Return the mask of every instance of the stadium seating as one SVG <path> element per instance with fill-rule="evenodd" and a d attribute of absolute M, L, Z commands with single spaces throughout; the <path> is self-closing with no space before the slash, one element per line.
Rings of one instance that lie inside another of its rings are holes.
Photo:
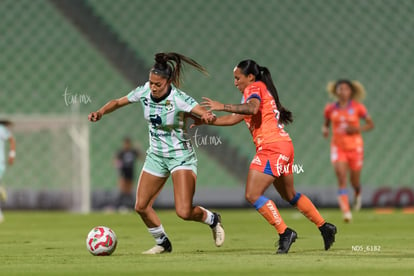
<path fill-rule="evenodd" d="M 124 96 L 133 88 L 100 54 L 48 1 L 32 1 L 28 0 L 16 1 L 7 0 L 0 3 L 0 14 L 2 18 L 0 47 L 2 51 L 0 58 L 0 67 L 4 69 L 0 75 L 0 114 L 11 116 L 18 114 L 32 115 L 36 114 L 51 115 L 71 114 L 75 101 L 80 103 L 79 112 L 84 115 L 86 121 L 88 112 L 94 111 L 110 99 Z M 146 123 L 142 118 L 140 105 L 132 105 L 113 114 L 97 124 L 91 124 L 90 144 L 91 142 L 91 179 L 93 187 L 99 189 L 110 189 L 116 187 L 117 176 L 112 160 L 125 135 L 131 136 L 144 150 L 149 142 Z M 42 160 L 50 157 L 51 144 L 49 138 L 41 139 L 41 135 L 32 135 L 37 139 L 30 141 L 23 140 L 24 133 L 16 133 L 18 144 L 18 158 L 13 169 L 8 170 L 4 180 L 14 188 L 30 187 L 36 189 L 52 189 L 60 185 L 51 180 L 59 181 L 59 175 L 52 174 L 42 164 Z M 206 169 L 200 170 L 199 175 L 203 182 L 215 185 L 223 182 L 231 186 L 239 186 L 239 181 L 217 165 L 201 150 L 198 157 L 206 164 Z M 64 170 L 65 162 L 69 162 L 68 156 L 54 162 Z M 80 101 L 82 96 L 89 97 L 90 100 Z M 69 143 L 61 146 L 71 147 Z M 66 172 L 65 177 L 71 177 Z M 143 165 L 141 160 L 138 165 Z"/>
<path fill-rule="evenodd" d="M 357 79 L 365 85 L 367 92 L 365 103 L 377 126 L 373 132 L 365 134 L 366 148 L 365 168 L 362 178 L 364 183 L 379 185 L 411 185 L 414 179 L 407 173 L 413 151 L 408 149 L 407 140 L 412 134 L 413 128 L 407 129 L 404 118 L 409 118 L 409 103 L 414 102 L 414 96 L 408 88 L 413 84 L 413 41 L 411 33 L 414 25 L 414 19 L 411 15 L 414 8 L 414 2 L 406 0 L 396 2 L 378 1 L 283 1 L 259 1 L 239 0 L 235 6 L 232 1 L 200 1 L 170 0 L 158 2 L 122 0 L 115 4 L 109 0 L 88 0 L 88 2 L 107 23 L 151 65 L 153 53 L 160 51 L 178 51 L 193 57 L 209 69 L 211 76 L 207 79 L 193 73 L 186 86 L 198 99 L 205 96 L 228 102 L 237 102 L 241 97 L 232 85 L 232 68 L 240 59 L 251 58 L 270 69 L 279 90 L 282 103 L 294 112 L 295 123 L 287 128 L 294 141 L 296 158 L 295 162 L 303 165 L 305 172 L 297 176 L 297 183 L 308 185 L 332 185 L 336 181 L 329 162 L 329 142 L 322 138 L 320 130 L 323 119 L 322 115 L 325 104 L 329 101 L 325 90 L 326 82 L 340 78 Z M 253 150 L 248 133 L 241 127 L 219 129 L 221 135 L 236 145 L 244 155 L 251 156 Z M 386 151 L 391 145 L 392 151 Z"/>
<path fill-rule="evenodd" d="M 327 82 L 340 78 L 357 79 L 363 83 L 367 91 L 366 105 L 376 125 L 373 132 L 364 134 L 366 145 L 365 167 L 362 177 L 363 183 L 375 185 L 412 185 L 414 176 L 409 172 L 412 166 L 413 147 L 409 145 L 414 129 L 405 121 L 410 119 L 414 95 L 409 88 L 414 87 L 413 68 L 414 56 L 412 52 L 414 42 L 412 38 L 414 2 L 410 0 L 390 1 L 334 1 L 238 0 L 236 5 L 231 1 L 175 0 L 155 1 L 135 0 L 86 0 L 88 4 L 102 20 L 150 66 L 155 52 L 176 51 L 194 58 L 208 69 L 210 76 L 206 77 L 188 68 L 183 89 L 200 101 L 204 95 L 224 102 L 240 102 L 241 94 L 233 87 L 232 69 L 242 59 L 251 58 L 270 69 L 279 91 L 282 103 L 294 113 L 295 123 L 286 127 L 295 144 L 295 163 L 303 165 L 304 172 L 296 176 L 296 185 L 313 185 L 332 186 L 336 181 L 329 160 L 329 142 L 322 138 L 321 131 L 323 108 L 329 100 L 325 88 Z M 80 106 L 80 111 L 85 114 L 101 105 L 111 98 L 125 95 L 132 87 L 48 1 L 4 0 L 0 2 L 1 32 L 0 47 L 0 67 L 5 68 L 0 75 L 0 91 L 1 113 L 16 114 L 53 114 L 70 113 L 71 107 L 66 105 L 63 94 L 66 89 L 75 94 L 88 94 L 91 98 L 91 103 Z M 113 114 L 97 125 L 91 126 L 91 146 L 92 178 L 94 187 L 112 187 L 116 180 L 110 158 L 124 135 L 138 136 L 144 148 L 147 143 L 146 128 L 139 111 L 132 111 L 133 106 Z M 240 185 L 239 181 L 213 161 L 207 154 L 199 150 L 200 167 L 199 178 L 200 185 Z M 241 125 L 230 128 L 215 128 L 223 139 L 237 148 L 244 157 L 251 158 L 255 151 L 245 126 Z"/>

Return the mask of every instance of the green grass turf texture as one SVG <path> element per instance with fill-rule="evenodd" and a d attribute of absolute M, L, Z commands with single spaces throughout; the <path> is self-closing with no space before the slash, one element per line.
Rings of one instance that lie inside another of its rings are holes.
<path fill-rule="evenodd" d="M 333 209 L 322 209 L 321 214 L 329 221 L 337 225 L 338 229 L 337 239 L 330 251 L 324 251 L 322 238 L 317 228 L 295 209 L 281 209 L 281 213 L 286 223 L 298 232 L 298 238 L 287 255 L 275 255 L 275 244 L 278 239 L 275 230 L 253 209 L 232 210 L 220 210 L 226 232 L 226 243 L 220 248 L 216 248 L 213 243 L 211 231 L 205 224 L 180 220 L 173 211 L 167 210 L 159 211 L 160 217 L 173 245 L 173 253 L 151 256 L 141 255 L 141 252 L 153 246 L 154 242 L 141 220 L 135 213 L 121 214 L 94 213 L 85 215 L 62 212 L 12 211 L 5 211 L 5 220 L 0 226 L 0 275 L 248 275 L 402 275 L 414 275 L 414 214 L 404 214 L 398 210 L 392 214 L 376 214 L 371 208 L 354 214 L 354 221 L 349 224 L 342 223 L 340 211 Z M 112 256 L 92 256 L 86 249 L 85 241 L 88 231 L 99 224 L 111 227 L 118 235 L 118 247 Z"/>

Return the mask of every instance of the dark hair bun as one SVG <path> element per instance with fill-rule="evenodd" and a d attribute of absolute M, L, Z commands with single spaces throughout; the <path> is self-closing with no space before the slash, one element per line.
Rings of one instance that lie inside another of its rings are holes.
<path fill-rule="evenodd" d="M 155 55 L 155 59 L 156 63 L 166 64 L 168 60 L 168 56 L 166 55 L 164 54 L 166 53 L 158 53 Z"/>

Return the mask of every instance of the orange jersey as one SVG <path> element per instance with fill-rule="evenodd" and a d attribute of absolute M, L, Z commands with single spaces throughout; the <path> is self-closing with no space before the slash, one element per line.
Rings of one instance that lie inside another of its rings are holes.
<path fill-rule="evenodd" d="M 325 108 L 324 113 L 325 118 L 330 120 L 332 124 L 332 144 L 344 150 L 352 150 L 363 147 L 363 142 L 362 137 L 360 133 L 350 134 L 345 133 L 348 126 L 359 127 L 361 118 L 365 118 L 368 116 L 366 107 L 362 104 L 358 102 L 351 100 L 348 105 L 344 108 L 339 107 L 339 103 L 332 103 L 328 104 Z"/>
<path fill-rule="evenodd" d="M 284 125 L 279 123 L 279 112 L 277 109 L 274 98 L 267 89 L 266 85 L 261 81 L 257 81 L 247 86 L 244 91 L 242 103 L 245 103 L 253 98 L 260 100 L 260 105 L 258 113 L 254 115 L 246 115 L 244 118 L 245 122 L 251 133 L 257 149 L 264 144 L 268 144 L 280 141 L 292 141 L 288 133 L 284 131 Z"/>

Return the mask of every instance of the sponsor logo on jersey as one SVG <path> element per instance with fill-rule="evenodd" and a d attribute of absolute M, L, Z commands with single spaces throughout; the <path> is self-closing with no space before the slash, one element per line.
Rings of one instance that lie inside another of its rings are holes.
<path fill-rule="evenodd" d="M 252 160 L 252 164 L 262 165 L 262 163 L 259 157 L 257 156 Z"/>
<path fill-rule="evenodd" d="M 149 131 L 151 136 L 154 137 L 167 137 L 172 136 L 172 133 L 170 132 L 156 132 L 152 130 Z"/>
<path fill-rule="evenodd" d="M 142 98 L 142 103 L 146 106 L 148 106 L 148 99 L 146 98 Z"/>
<path fill-rule="evenodd" d="M 150 121 L 153 126 L 154 127 L 156 128 L 157 126 L 162 124 L 162 120 L 160 116 L 157 114 L 153 114 L 151 115 L 150 116 Z"/>

